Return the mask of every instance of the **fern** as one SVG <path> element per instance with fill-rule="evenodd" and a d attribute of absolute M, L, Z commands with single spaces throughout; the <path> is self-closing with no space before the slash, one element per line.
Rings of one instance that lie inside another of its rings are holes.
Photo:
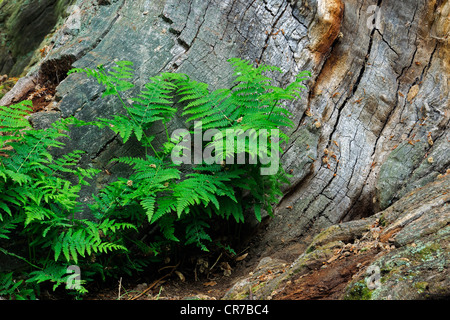
<path fill-rule="evenodd" d="M 72 260 L 76 263 L 78 263 L 78 255 L 84 258 L 85 254 L 90 255 L 93 253 L 106 253 L 109 251 L 115 251 L 120 250 L 127 251 L 127 248 L 120 244 L 104 241 L 101 238 L 100 233 L 104 236 L 111 232 L 114 233 L 119 230 L 130 229 L 137 230 L 134 225 L 126 223 L 117 223 L 113 220 L 105 219 L 99 224 L 94 224 L 93 222 L 83 221 L 87 226 L 83 228 L 70 228 L 66 231 L 61 233 L 52 247 L 54 254 L 54 260 L 57 261 L 62 252 L 67 262 Z"/>
<path fill-rule="evenodd" d="M 170 241 L 177 242 L 181 241 L 175 235 L 175 223 L 176 219 L 175 219 L 174 215 L 166 214 L 165 215 L 161 217 L 159 225 L 162 233 L 165 239 L 169 240 Z"/>
<path fill-rule="evenodd" d="M 0 148 L 4 148 L 4 142 L 10 139 L 11 135 L 15 136 L 14 135 L 18 133 L 18 131 L 30 127 L 29 122 L 25 118 L 32 110 L 32 103 L 29 101 L 23 101 L 19 103 L 11 106 L 7 108 L 0 109 Z M 1 135 L 4 131 L 10 135 L 5 136 Z"/>
<path fill-rule="evenodd" d="M 29 278 L 25 281 L 28 283 L 34 283 L 38 284 L 44 282 L 50 282 L 54 283 L 53 287 L 53 291 L 61 285 L 65 285 L 69 276 L 67 273 L 67 269 L 68 265 L 62 265 L 55 263 L 49 263 L 46 267 L 40 270 L 33 271 L 29 273 Z"/>
<path fill-rule="evenodd" d="M 150 78 L 148 83 L 131 99 L 123 99 L 124 92 L 134 88 L 132 63 L 127 61 L 116 62 L 108 71 L 103 65 L 93 69 L 74 69 L 69 72 L 85 73 L 106 87 L 103 96 L 115 96 L 124 108 L 124 113 L 87 122 L 72 118 L 58 121 L 48 128 L 40 130 L 33 129 L 24 117 L 31 112 L 31 102 L 25 101 L 0 110 L 0 252 L 25 262 L 29 268 L 24 280 L 15 280 L 16 274 L 10 273 L 0 275 L 0 294 L 16 299 L 35 296 L 41 283 L 52 283 L 54 291 L 67 280 L 67 265 L 73 263 L 83 265 L 87 279 L 96 275 L 113 276 L 123 272 L 141 271 L 164 252 L 173 244 L 197 247 L 207 252 L 212 243 L 211 226 L 219 219 L 243 222 L 251 210 L 260 222 L 264 212 L 271 215 L 273 205 L 281 194 L 281 185 L 288 182 L 288 176 L 280 166 L 276 175 L 262 176 L 259 170 L 265 165 L 259 161 L 243 164 L 205 163 L 188 168 L 171 162 L 171 154 L 176 142 L 169 138 L 168 125 L 180 108 L 188 127 L 198 130 L 201 122 L 202 133 L 209 129 L 216 129 L 224 136 L 229 129 L 242 133 L 251 132 L 245 143 L 229 148 L 230 141 L 220 144 L 220 138 L 204 144 L 201 148 L 214 147 L 216 160 L 224 160 L 242 155 L 254 159 L 262 155 L 256 135 L 262 130 L 268 130 L 267 156 L 271 155 L 272 134 L 270 129 L 281 129 L 293 126 L 290 113 L 285 107 L 285 102 L 300 98 L 308 72 L 299 73 L 293 82 L 283 88 L 277 86 L 267 74 L 282 73 L 278 67 L 262 65 L 255 67 L 250 62 L 238 59 L 230 59 L 235 78 L 233 86 L 210 91 L 207 84 L 192 80 L 187 75 L 166 73 Z M 75 151 L 56 158 L 52 149 L 63 147 L 67 131 L 73 126 L 91 125 L 112 130 L 125 143 L 134 136 L 147 150 L 142 157 L 122 157 L 111 161 L 130 166 L 133 173 L 126 177 L 121 177 L 105 186 L 87 207 L 92 213 L 96 220 L 75 219 L 85 208 L 79 202 L 80 192 L 100 170 L 79 168 L 82 151 Z M 28 258 L 3 248 L 2 241 L 21 236 L 28 244 Z M 150 129 L 154 124 L 163 124 L 167 138 L 157 150 L 153 145 L 155 135 L 149 135 Z M 280 138 L 287 143 L 289 137 L 281 131 Z M 137 256 L 130 248 L 140 250 Z M 147 233 L 144 237 L 138 237 L 139 232 Z M 78 293 L 86 293 L 82 285 Z M 223 249 L 230 246 L 220 244 Z"/>
<path fill-rule="evenodd" d="M 187 124 L 201 120 L 202 130 L 217 129 L 225 135 L 227 128 L 239 131 L 254 130 L 255 134 L 242 145 L 236 145 L 231 151 L 225 142 L 220 148 L 219 141 L 213 141 L 203 147 L 215 146 L 217 160 L 244 153 L 253 158 L 257 157 L 257 142 L 254 138 L 258 130 L 276 129 L 293 126 L 289 111 L 283 105 L 284 101 L 297 99 L 304 88 L 302 84 L 310 73 L 301 72 L 292 83 L 283 88 L 274 85 L 266 73 L 282 73 L 278 67 L 262 65 L 255 68 L 250 62 L 238 59 L 230 59 L 236 78 L 232 89 L 224 88 L 209 92 L 207 84 L 194 81 L 184 74 L 163 74 L 151 78 L 133 101 L 132 107 L 125 104 L 119 93 L 127 86 L 114 89 L 114 85 L 121 82 L 121 78 L 130 78 L 131 64 L 127 62 L 117 64 L 116 73 L 107 72 L 101 67 L 96 70 L 73 70 L 77 72 L 84 72 L 106 86 L 107 94 L 116 94 L 126 111 L 126 115 L 116 115 L 110 119 L 98 119 L 97 126 L 110 128 L 126 142 L 134 132 L 138 141 L 152 148 L 154 156 L 146 155 L 142 158 L 124 157 L 113 160 L 131 166 L 134 173 L 126 178 L 120 178 L 106 187 L 97 199 L 98 204 L 91 207 L 95 216 L 123 216 L 125 212 L 130 211 L 143 215 L 149 224 L 158 224 L 165 240 L 180 241 L 176 235 L 176 222 L 190 221 L 189 229 L 185 236 L 185 244 L 195 244 L 204 249 L 203 241 L 210 241 L 206 232 L 208 222 L 199 218 L 192 220 L 193 216 L 203 215 L 211 218 L 212 214 L 227 220 L 231 217 L 237 222 L 243 222 L 246 210 L 253 209 L 257 220 L 261 220 L 262 210 L 272 215 L 272 205 L 281 194 L 281 184 L 287 182 L 287 175 L 280 167 L 276 176 L 261 176 L 258 170 L 263 164 L 222 166 L 214 164 L 197 166 L 194 173 L 185 173 L 171 163 L 168 156 L 175 145 L 170 141 L 166 124 L 175 114 L 174 100 L 181 105 Z M 164 125 L 168 140 L 158 152 L 151 144 L 155 136 L 145 136 L 146 130 L 159 121 Z M 289 138 L 282 132 L 281 137 L 285 142 Z M 134 221 L 143 220 L 133 216 Z M 269 141 L 273 137 L 268 133 Z"/>
<path fill-rule="evenodd" d="M 4 239 L 9 240 L 10 238 L 9 234 L 18 227 L 16 226 L 24 221 L 22 217 L 14 217 L 11 215 L 9 216 L 1 219 L 0 224 L 0 239 Z"/>
<path fill-rule="evenodd" d="M 186 238 L 185 245 L 195 244 L 198 247 L 204 251 L 209 251 L 208 247 L 204 243 L 205 241 L 212 242 L 212 239 L 206 231 L 206 229 L 210 229 L 210 225 L 205 221 L 192 215 L 187 221 L 186 232 Z"/>
<path fill-rule="evenodd" d="M 6 273 L 0 274 L 0 297 L 7 297 L 11 300 L 13 299 L 17 300 L 36 299 L 35 289 L 28 287 L 23 279 L 15 280 L 13 272 Z"/>
<path fill-rule="evenodd" d="M 164 122 L 168 122 L 174 116 L 177 109 L 171 106 L 173 103 L 171 93 L 176 86 L 170 82 L 171 78 L 170 74 L 163 74 L 163 75 L 151 78 L 151 82 L 147 83 L 144 90 L 141 91 L 137 98 L 132 99 L 135 103 L 129 110 L 131 116 L 136 120 L 139 127 L 146 128 L 148 124 L 161 120 Z"/>
<path fill-rule="evenodd" d="M 104 66 L 102 65 L 97 66 L 97 69 L 92 69 L 88 68 L 84 69 L 80 68 L 74 68 L 69 71 L 68 75 L 75 72 L 84 73 L 89 77 L 95 78 L 98 82 L 106 87 L 106 89 L 102 96 L 105 97 L 109 95 L 115 95 L 119 92 L 125 91 L 130 89 L 135 86 L 128 80 L 133 78 L 132 70 L 129 66 L 133 63 L 126 61 L 121 61 L 119 62 L 115 62 L 116 66 L 112 67 L 112 71 L 106 72 Z"/>
<path fill-rule="evenodd" d="M 58 264 L 61 256 L 67 261 L 80 262 L 80 258 L 87 258 L 95 253 L 102 254 L 127 250 L 121 243 L 121 237 L 116 235 L 131 229 L 137 229 L 134 225 L 105 218 L 97 222 L 82 220 L 75 221 L 71 217 L 81 209 L 78 200 L 81 186 L 89 184 L 88 180 L 93 178 L 99 171 L 95 169 L 84 169 L 77 166 L 83 151 L 75 151 L 57 158 L 53 156 L 52 149 L 65 146 L 60 140 L 68 136 L 64 133 L 70 130 L 70 125 L 87 125 L 73 118 L 58 121 L 46 129 L 37 130 L 32 128 L 24 116 L 30 112 L 31 102 L 24 101 L 16 105 L 1 108 L 0 114 L 0 240 L 15 240 L 25 238 L 28 244 L 29 257 L 24 257 L 11 249 L 5 250 L 0 242 L 0 254 L 5 254 L 25 262 L 32 269 L 27 274 L 27 281 L 18 281 L 18 286 L 10 286 L 12 274 L 6 274 L 0 277 L 0 291 L 9 294 L 11 298 L 19 299 L 25 297 L 34 298 L 41 282 L 55 282 L 54 289 L 65 281 L 65 265 Z M 112 241 L 100 237 L 100 233 L 107 234 Z M 80 293 L 85 292 L 82 287 Z"/>

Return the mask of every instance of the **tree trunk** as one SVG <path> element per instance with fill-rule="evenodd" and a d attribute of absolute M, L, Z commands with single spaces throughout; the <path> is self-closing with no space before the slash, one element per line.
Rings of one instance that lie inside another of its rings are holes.
<path fill-rule="evenodd" d="M 341 222 L 369 216 L 386 208 L 413 189 L 423 186 L 449 167 L 450 132 L 448 128 L 450 116 L 449 97 L 450 49 L 448 42 L 450 2 L 446 0 L 381 0 L 375 1 L 357 0 L 249 1 L 227 0 L 134 0 L 102 1 L 101 5 L 93 1 L 78 0 L 76 8 L 65 25 L 55 33 L 49 53 L 27 76 L 21 83 L 39 82 L 56 85 L 56 99 L 46 108 L 54 113 L 33 116 L 36 123 L 47 117 L 65 117 L 73 115 L 84 120 L 113 115 L 120 108 L 113 101 L 101 99 L 101 88 L 82 76 L 75 74 L 63 79 L 69 67 L 94 67 L 99 64 L 109 65 L 114 59 L 134 61 L 137 87 L 144 84 L 149 77 L 167 71 L 187 73 L 196 80 L 208 83 L 213 88 L 227 86 L 231 81 L 232 74 L 227 59 L 237 57 L 280 67 L 284 72 L 276 81 L 286 85 L 300 70 L 310 70 L 312 75 L 302 99 L 289 105 L 296 127 L 289 132 L 290 142 L 282 156 L 282 163 L 293 175 L 291 183 L 277 207 L 275 217 L 269 221 L 260 244 L 271 254 L 288 244 L 292 254 L 300 253 L 304 247 L 300 245 L 321 229 Z M 112 133 L 83 128 L 71 133 L 73 140 L 69 148 L 85 149 L 88 153 L 84 161 L 104 169 L 110 157 L 122 155 L 133 149 L 132 145 L 122 146 Z M 25 97 L 27 92 L 13 91 L 2 99 L 2 105 Z M 115 175 L 123 169 L 107 167 Z M 78 25 L 73 23 L 72 18 L 80 20 Z M 110 177 L 104 174 L 98 182 Z"/>

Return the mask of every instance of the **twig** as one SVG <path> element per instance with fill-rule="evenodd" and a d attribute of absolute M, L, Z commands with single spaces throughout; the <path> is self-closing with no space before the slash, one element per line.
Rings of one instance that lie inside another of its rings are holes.
<path fill-rule="evenodd" d="M 211 273 L 211 271 L 215 266 L 221 257 L 222 255 L 222 251 L 219 256 L 216 260 L 214 264 L 210 267 L 212 268 L 209 268 L 208 275 L 210 271 Z"/>
<path fill-rule="evenodd" d="M 149 287 L 139 294 L 128 300 L 135 300 L 137 299 L 146 293 L 164 279 L 169 276 L 173 274 L 173 273 L 176 269 L 180 263 L 176 264 L 178 265 L 173 266 L 169 266 L 159 269 L 159 271 L 166 268 L 170 267 L 174 268 L 169 273 L 163 276 L 157 280 L 152 283 Z"/>
<path fill-rule="evenodd" d="M 158 268 L 158 272 L 160 272 L 165 269 L 172 268 L 173 268 L 172 272 L 177 268 L 179 264 L 171 266 L 165 266 L 159 269 Z"/>
<path fill-rule="evenodd" d="M 133 297 L 128 300 L 135 300 L 137 299 L 146 293 L 151 289 L 157 285 L 160 281 L 169 276 L 173 273 L 172 272 L 165 275 L 159 279 L 153 282 L 149 287 L 139 294 Z"/>
<path fill-rule="evenodd" d="M 119 282 L 118 296 L 118 300 L 120 300 L 121 296 L 121 287 L 122 277 L 120 277 Z"/>
<path fill-rule="evenodd" d="M 247 246 L 246 248 L 242 250 L 237 254 L 236 255 L 236 256 L 240 256 L 243 252 L 247 251 L 250 247 L 251 246 Z"/>

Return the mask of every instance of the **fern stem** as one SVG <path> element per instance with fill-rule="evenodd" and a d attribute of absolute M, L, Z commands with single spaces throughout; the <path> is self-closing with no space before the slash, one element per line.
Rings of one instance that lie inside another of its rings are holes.
<path fill-rule="evenodd" d="M 167 142 L 170 142 L 170 139 L 167 127 L 165 122 L 163 120 L 163 124 L 165 129 L 167 140 Z"/>
<path fill-rule="evenodd" d="M 24 261 L 33 267 L 36 268 L 40 270 L 42 270 L 42 268 L 28 261 L 27 259 L 15 254 L 4 249 L 0 247 L 0 252 L 4 253 L 5 255 L 9 255 Z"/>
<path fill-rule="evenodd" d="M 134 122 L 137 126 L 140 126 L 139 122 L 138 122 L 130 111 L 128 107 L 123 100 L 120 94 L 115 85 L 108 80 L 108 76 L 101 71 L 103 70 L 101 70 L 98 72 L 103 74 L 107 80 L 106 80 L 111 87 L 114 88 L 115 95 L 118 97 L 122 105 L 127 112 L 131 117 Z M 143 134 L 148 143 L 152 149 L 156 157 L 158 157 L 161 161 L 161 157 L 158 154 L 149 140 L 149 139 L 144 131 L 143 130 Z"/>
<path fill-rule="evenodd" d="M 273 105 L 271 110 L 268 116 L 267 120 L 269 120 L 271 115 L 273 112 L 273 111 L 279 100 L 279 98 Z"/>
<path fill-rule="evenodd" d="M 128 107 L 123 100 L 121 96 L 117 90 L 115 86 L 113 86 L 115 91 L 116 96 L 118 97 L 122 104 L 124 108 L 131 117 L 135 124 L 139 126 L 140 125 L 133 115 L 130 111 Z M 162 159 L 158 154 L 153 146 L 149 140 L 149 139 L 145 132 L 143 130 L 143 134 L 149 146 L 150 146 L 154 153 L 156 157 L 158 157 L 161 161 Z"/>
<path fill-rule="evenodd" d="M 38 141 L 39 142 L 35 144 L 33 148 L 27 155 L 27 156 L 16 171 L 17 174 L 21 168 L 28 159 L 33 152 L 40 143 L 46 136 L 43 137 Z"/>

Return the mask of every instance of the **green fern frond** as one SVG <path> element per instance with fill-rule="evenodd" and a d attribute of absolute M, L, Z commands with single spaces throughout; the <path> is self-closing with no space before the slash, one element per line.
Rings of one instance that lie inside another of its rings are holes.
<path fill-rule="evenodd" d="M 92 232 L 92 230 L 88 228 L 72 228 L 60 234 L 57 240 L 52 246 L 54 253 L 54 260 L 58 261 L 59 255 L 63 254 L 67 261 L 73 260 L 76 264 L 78 261 L 78 255 L 85 257 L 86 252 L 89 256 L 92 253 L 97 253 L 120 250 L 127 251 L 127 248 L 119 244 L 102 241 L 99 237 L 98 230 L 100 230 L 104 233 L 110 231 L 114 231 L 115 228 L 134 228 L 136 227 L 129 224 L 117 224 L 113 221 L 105 220 L 98 228 L 96 232 Z"/>
<path fill-rule="evenodd" d="M 4 107 L 0 108 L 0 132 L 14 132 L 18 130 L 30 127 L 29 121 L 25 118 L 32 110 L 32 101 L 26 100 L 19 103 L 12 105 L 8 107 Z M 0 136 L 0 142 L 5 141 L 7 138 L 3 136 Z M 2 143 L 0 143 L 0 147 L 2 147 Z"/>
<path fill-rule="evenodd" d="M 186 227 L 186 234 L 185 239 L 186 237 L 185 245 L 195 244 L 197 246 L 202 250 L 208 252 L 209 250 L 203 241 L 212 242 L 212 239 L 206 231 L 206 229 L 210 228 L 209 224 L 203 220 L 195 218 L 191 218 Z"/>
<path fill-rule="evenodd" d="M 144 208 L 149 222 L 152 221 L 152 218 L 155 211 L 156 200 L 155 196 L 149 196 L 141 201 L 141 204 L 143 208 Z"/>
<path fill-rule="evenodd" d="M 19 216 L 7 216 L 7 217 L 0 219 L 0 238 L 6 239 L 10 239 L 9 234 L 14 230 L 18 227 L 17 226 L 23 222 L 23 218 Z"/>
<path fill-rule="evenodd" d="M 155 223 L 157 220 L 166 215 L 176 210 L 176 206 L 177 204 L 176 199 L 173 195 L 169 194 L 165 195 L 162 195 L 158 200 L 158 206 L 155 213 L 153 215 L 151 221 L 151 223 Z"/>
<path fill-rule="evenodd" d="M 18 300 L 22 300 L 24 299 L 23 295 L 19 290 L 19 288 L 23 285 L 24 281 L 23 279 L 17 280 L 13 278 L 13 272 L 8 272 L 10 273 L 1 273 L 0 276 L 0 297 L 8 297 L 12 300 L 14 298 Z"/>
<path fill-rule="evenodd" d="M 103 65 L 99 65 L 96 69 L 84 68 L 74 68 L 69 71 L 68 75 L 72 73 L 85 73 L 89 77 L 95 78 L 98 82 L 106 87 L 106 89 L 102 96 L 115 95 L 119 92 L 128 90 L 134 87 L 132 83 L 126 80 L 133 78 L 132 67 L 133 63 L 129 61 L 120 61 L 114 63 L 117 65 L 111 68 L 115 71 L 110 71 L 106 72 Z"/>
<path fill-rule="evenodd" d="M 167 214 L 160 218 L 159 223 L 160 229 L 166 240 L 177 242 L 181 241 L 175 236 L 175 218 L 171 215 Z"/>

